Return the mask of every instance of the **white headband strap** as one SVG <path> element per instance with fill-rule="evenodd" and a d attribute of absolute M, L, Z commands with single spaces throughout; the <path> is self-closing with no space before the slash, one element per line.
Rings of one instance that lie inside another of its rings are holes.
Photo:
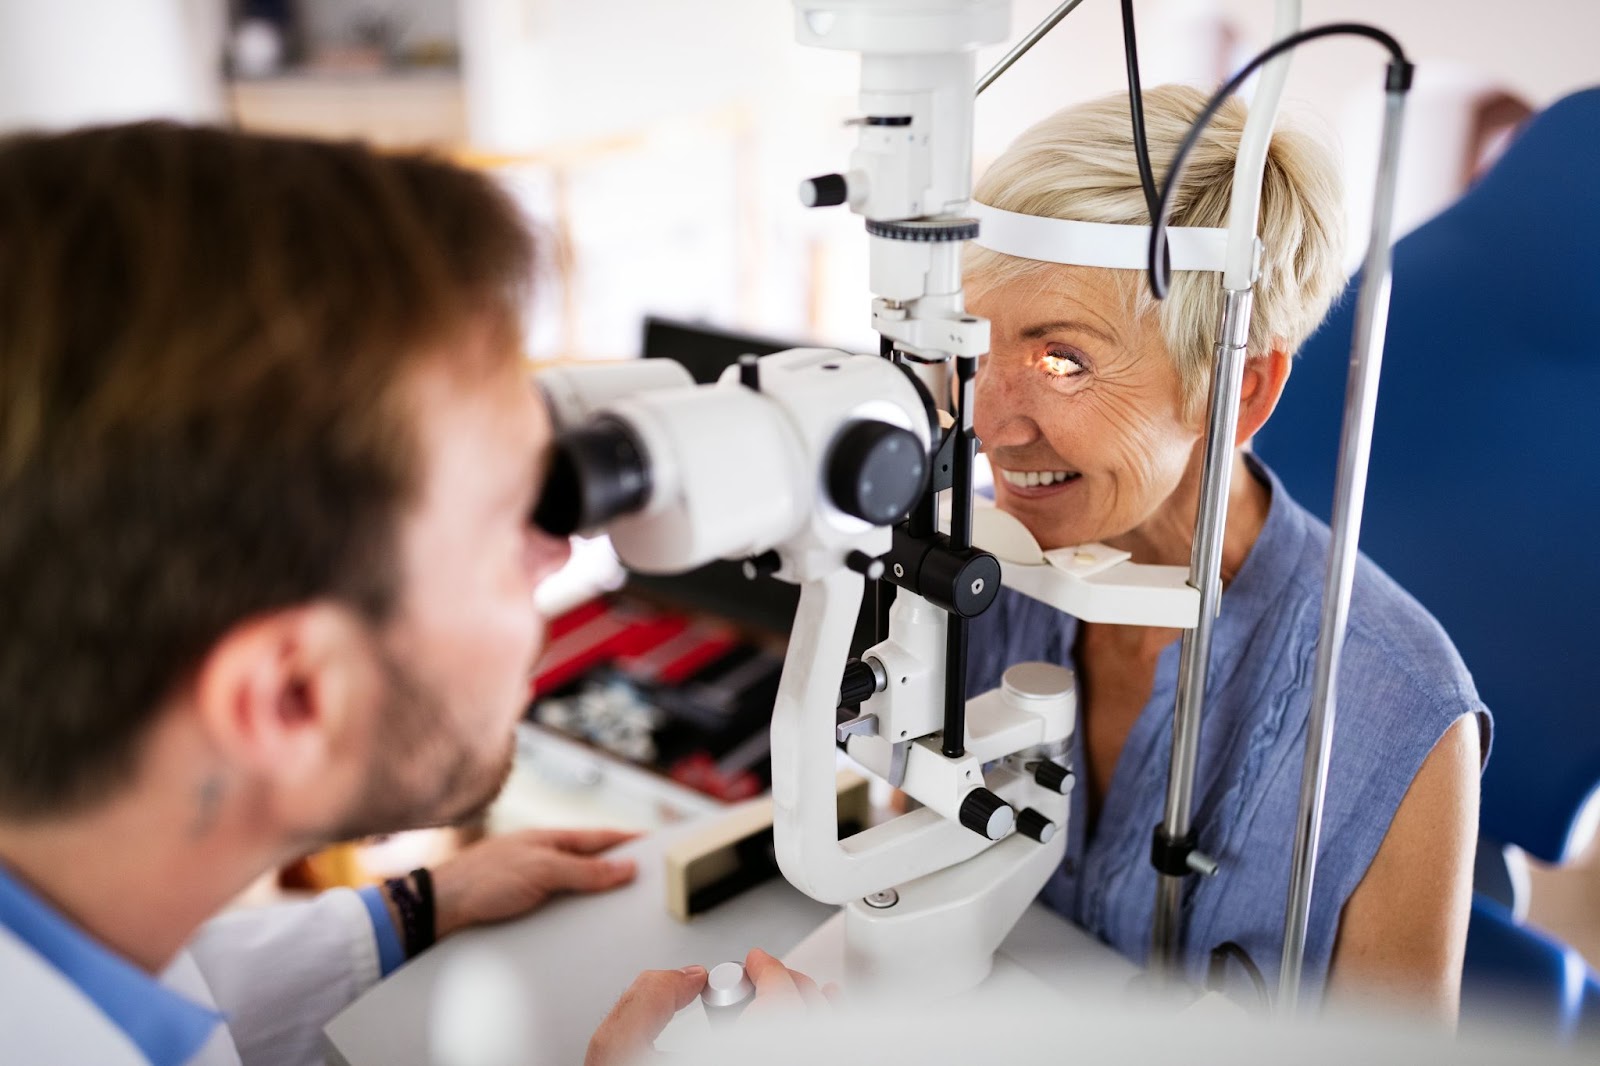
<path fill-rule="evenodd" d="M 974 243 L 993 251 L 1017 257 L 1069 265 L 1122 269 L 1145 270 L 1148 262 L 1151 226 L 1095 223 L 1015 213 L 971 201 L 970 212 L 980 222 L 980 232 Z M 1168 227 L 1166 231 L 1172 270 L 1224 271 L 1228 231 L 1224 228 Z"/>

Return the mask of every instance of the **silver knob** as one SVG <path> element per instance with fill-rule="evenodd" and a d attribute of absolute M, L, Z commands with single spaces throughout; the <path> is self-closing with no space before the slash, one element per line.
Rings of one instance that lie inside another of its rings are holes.
<path fill-rule="evenodd" d="M 746 974 L 743 965 L 737 962 L 724 962 L 713 967 L 709 972 L 706 984 L 700 995 L 708 1017 L 715 1023 L 728 1021 L 736 1017 L 754 996 L 755 986 Z"/>

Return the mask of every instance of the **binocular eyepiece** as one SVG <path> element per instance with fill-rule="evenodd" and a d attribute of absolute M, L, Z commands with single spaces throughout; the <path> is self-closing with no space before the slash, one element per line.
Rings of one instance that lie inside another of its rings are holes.
<path fill-rule="evenodd" d="M 627 567 L 645 573 L 682 573 L 717 558 L 747 558 L 787 544 L 842 547 L 871 527 L 886 528 L 903 519 L 922 497 L 929 475 L 930 403 L 913 378 L 887 360 L 817 349 L 797 349 L 764 358 L 749 380 L 731 373 L 714 385 L 682 385 L 658 367 L 569 368 L 541 384 L 560 428 L 543 494 L 530 517 L 538 527 L 557 537 L 604 528 Z"/>
<path fill-rule="evenodd" d="M 635 431 L 622 419 L 604 415 L 564 433 L 557 440 L 541 497 L 532 516 L 535 524 L 550 535 L 564 537 L 598 527 L 622 515 L 637 512 L 649 502 L 652 480 L 647 454 Z"/>
<path fill-rule="evenodd" d="M 602 526 L 614 519 L 640 511 L 649 503 L 653 484 L 651 464 L 644 445 L 630 424 L 619 418 L 603 415 L 558 437 L 542 495 L 533 514 L 533 523 L 549 534 L 563 537 Z M 905 517 L 922 493 L 928 475 L 925 449 L 911 431 L 881 421 L 862 419 L 849 423 L 828 451 L 823 478 L 830 502 L 843 513 L 876 526 L 889 526 Z"/>

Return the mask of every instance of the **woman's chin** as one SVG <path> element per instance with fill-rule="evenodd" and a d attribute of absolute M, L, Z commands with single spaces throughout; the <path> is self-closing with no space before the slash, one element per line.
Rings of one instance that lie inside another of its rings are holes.
<path fill-rule="evenodd" d="M 996 487 L 996 505 L 1022 523 L 1041 548 L 1046 551 L 1092 542 L 1098 539 L 1086 524 L 1076 519 L 1067 519 L 1051 506 L 1051 499 L 1072 498 L 1072 493 L 1053 494 L 1049 497 L 1029 496 L 1008 486 Z M 1051 486 L 1052 490 L 1064 486 Z"/>

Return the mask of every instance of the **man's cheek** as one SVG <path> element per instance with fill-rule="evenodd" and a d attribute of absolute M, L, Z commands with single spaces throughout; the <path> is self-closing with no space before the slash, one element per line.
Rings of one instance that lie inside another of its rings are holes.
<path fill-rule="evenodd" d="M 530 677 L 538 660 L 543 654 L 548 644 L 550 627 L 548 620 L 535 610 L 533 617 L 534 623 L 531 644 L 531 651 L 528 657 L 528 672 Z"/>
<path fill-rule="evenodd" d="M 571 540 L 554 538 L 539 532 L 535 531 L 530 533 L 524 552 L 524 578 L 535 590 L 547 579 L 561 570 L 572 558 Z"/>

